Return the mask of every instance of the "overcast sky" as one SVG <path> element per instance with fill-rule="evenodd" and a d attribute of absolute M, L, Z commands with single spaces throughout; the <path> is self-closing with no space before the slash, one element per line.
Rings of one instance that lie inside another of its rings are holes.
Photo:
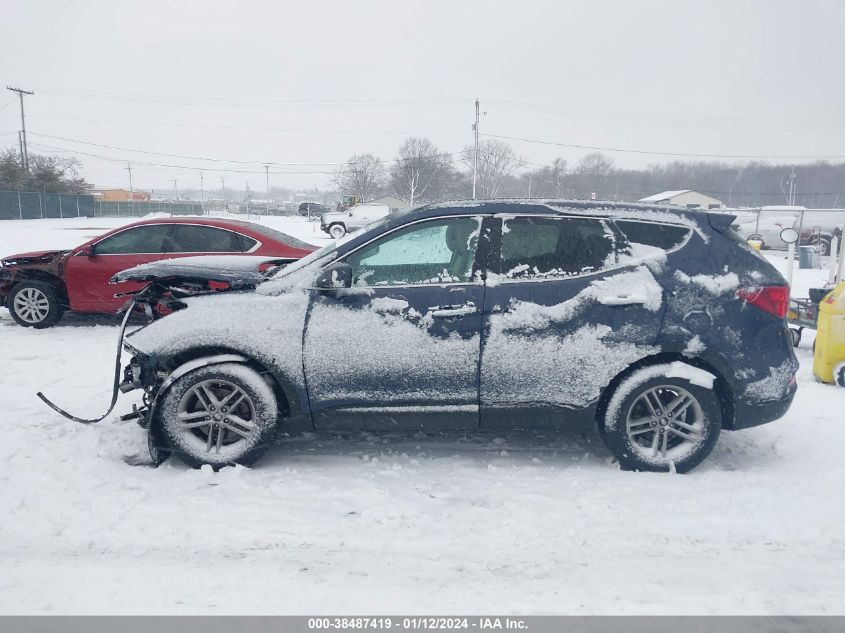
<path fill-rule="evenodd" d="M 264 189 L 264 162 L 309 164 L 272 167 L 271 186 L 325 186 L 329 180 L 328 173 L 353 153 L 369 151 L 388 161 L 406 135 L 429 136 L 443 151 L 457 152 L 472 141 L 473 98 L 481 98 L 483 133 L 573 145 L 691 154 L 770 156 L 770 162 L 806 162 L 806 157 L 845 156 L 845 3 L 841 1 L 586 1 L 388 2 L 178 1 L 106 2 L 3 0 L 0 27 L 0 80 L 36 92 L 25 99 L 31 151 L 79 156 L 87 179 L 99 186 L 128 186 L 125 160 L 132 160 L 135 188 L 198 187 L 202 166 L 207 189 L 225 187 Z M 511 140 L 516 151 L 533 164 L 560 156 L 574 163 L 589 150 Z M 4 90 L 0 98 L 0 147 L 16 146 L 20 122 L 17 96 Z M 671 160 L 670 156 L 608 152 L 619 166 L 634 167 Z M 157 167 L 144 162 L 189 167 Z M 222 163 L 198 158 L 246 162 Z"/>

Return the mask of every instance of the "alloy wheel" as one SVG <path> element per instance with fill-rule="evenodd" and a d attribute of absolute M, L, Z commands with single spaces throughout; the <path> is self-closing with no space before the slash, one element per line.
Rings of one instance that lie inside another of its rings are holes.
<path fill-rule="evenodd" d="M 651 461 L 679 460 L 690 454 L 704 440 L 705 424 L 703 411 L 697 399 L 688 391 L 675 385 L 663 385 L 646 389 L 633 403 L 629 410 L 626 421 L 626 429 L 630 444 L 644 459 Z"/>
<path fill-rule="evenodd" d="M 50 310 L 50 303 L 48 298 L 43 291 L 34 287 L 26 287 L 21 290 L 15 295 L 13 303 L 15 312 L 24 322 L 32 324 L 36 324 L 40 323 L 46 319 Z"/>
<path fill-rule="evenodd" d="M 185 392 L 178 404 L 175 431 L 187 442 L 200 451 L 218 454 L 238 450 L 243 443 L 251 441 L 258 432 L 255 406 L 251 398 L 242 388 L 231 382 L 218 379 L 208 379 L 195 384 Z"/>

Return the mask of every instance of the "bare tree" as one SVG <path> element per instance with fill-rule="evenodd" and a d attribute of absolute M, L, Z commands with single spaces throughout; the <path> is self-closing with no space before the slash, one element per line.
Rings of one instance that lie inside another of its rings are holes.
<path fill-rule="evenodd" d="M 385 169 L 380 159 L 370 153 L 353 155 L 340 169 L 334 176 L 334 182 L 341 195 L 357 195 L 362 202 L 370 200 L 382 186 L 385 178 Z"/>
<path fill-rule="evenodd" d="M 605 183 L 614 168 L 613 160 L 600 152 L 594 152 L 584 156 L 579 162 L 576 168 L 576 172 L 586 193 L 592 195 L 602 191 Z"/>
<path fill-rule="evenodd" d="M 405 140 L 399 148 L 397 157 L 390 171 L 390 185 L 396 195 L 408 201 L 410 207 L 414 206 L 415 202 L 430 201 L 437 198 L 444 187 L 444 182 L 452 170 L 452 162 L 451 155 L 441 153 L 435 144 L 426 138 L 409 137 Z"/>
<path fill-rule="evenodd" d="M 524 166 L 525 162 L 522 158 L 516 155 L 510 145 L 501 141 L 493 139 L 482 141 L 479 146 L 477 181 L 478 197 L 483 198 L 493 198 L 498 195 L 503 185 L 514 172 Z M 472 147 L 466 147 L 462 153 L 462 162 L 471 169 L 473 165 L 474 151 Z"/>
<path fill-rule="evenodd" d="M 544 183 L 550 187 L 552 196 L 556 198 L 560 198 L 564 196 L 566 186 L 567 170 L 568 165 L 566 160 L 557 157 L 549 166 L 543 168 Z"/>

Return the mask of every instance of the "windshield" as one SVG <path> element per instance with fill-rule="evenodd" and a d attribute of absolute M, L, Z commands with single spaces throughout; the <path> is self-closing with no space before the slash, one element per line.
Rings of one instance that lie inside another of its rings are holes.
<path fill-rule="evenodd" d="M 347 242 L 360 236 L 365 232 L 369 232 L 375 230 L 385 224 L 397 215 L 393 213 L 369 224 L 362 228 L 348 234 L 315 251 L 278 271 L 269 279 L 281 279 L 333 254 L 339 246 Z"/>

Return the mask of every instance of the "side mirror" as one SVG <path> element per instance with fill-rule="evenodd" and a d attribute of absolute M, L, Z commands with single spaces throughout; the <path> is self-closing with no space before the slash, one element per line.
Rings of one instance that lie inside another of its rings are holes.
<path fill-rule="evenodd" d="M 80 253 L 86 256 L 91 257 L 95 255 L 95 249 L 94 245 L 86 245 L 81 249 Z"/>
<path fill-rule="evenodd" d="M 331 289 L 350 288 L 352 285 L 352 268 L 347 262 L 339 262 L 330 266 L 321 273 L 316 279 L 314 283 L 314 287 L 320 289 Z"/>
<path fill-rule="evenodd" d="M 781 231 L 780 235 L 781 239 L 784 243 L 789 244 L 796 243 L 799 238 L 798 232 L 792 228 L 786 228 Z"/>

